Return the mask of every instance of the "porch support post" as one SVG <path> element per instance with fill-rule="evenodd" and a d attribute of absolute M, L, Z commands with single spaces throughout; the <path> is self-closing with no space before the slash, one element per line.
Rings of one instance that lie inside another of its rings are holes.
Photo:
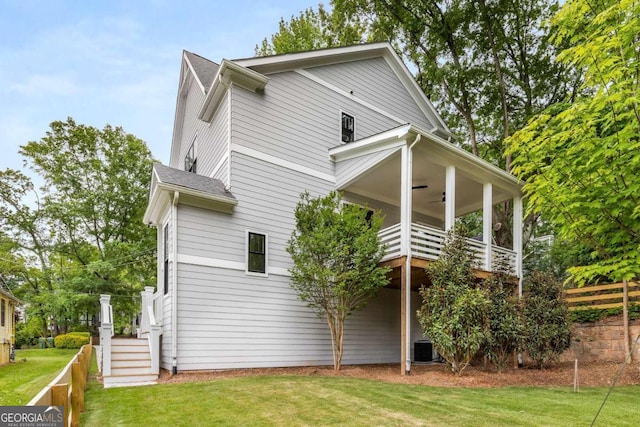
<path fill-rule="evenodd" d="M 451 165 L 446 167 L 445 176 L 445 230 L 448 230 L 454 227 L 455 221 L 455 198 L 456 176 L 456 171 L 455 166 Z"/>
<path fill-rule="evenodd" d="M 492 271 L 492 194 L 492 183 L 484 183 L 483 188 L 483 242 L 485 246 L 485 252 L 484 269 L 487 271 Z"/>
<path fill-rule="evenodd" d="M 513 198 L 513 250 L 516 254 L 515 267 L 515 272 L 519 279 L 518 290 L 518 296 L 522 298 L 522 270 L 523 250 L 522 246 L 523 234 L 523 206 L 522 199 L 519 195 Z"/>
<path fill-rule="evenodd" d="M 412 210 L 412 148 L 420 140 L 419 135 L 410 146 L 406 145 L 402 146 L 401 177 L 401 252 L 405 257 L 405 262 L 401 272 L 401 365 L 401 371 L 404 375 L 408 375 L 411 369 L 410 348 L 410 339 L 411 309 L 410 305 L 411 291 L 411 232 Z"/>
<path fill-rule="evenodd" d="M 405 361 L 407 358 L 407 352 L 406 345 L 408 341 L 407 331 L 405 319 L 407 312 L 407 307 L 406 300 L 405 296 L 407 287 L 406 273 L 406 267 L 403 263 L 400 268 L 401 278 L 400 294 L 401 306 L 401 315 L 400 313 L 401 321 L 401 364 L 400 362 L 401 375 L 406 375 Z"/>

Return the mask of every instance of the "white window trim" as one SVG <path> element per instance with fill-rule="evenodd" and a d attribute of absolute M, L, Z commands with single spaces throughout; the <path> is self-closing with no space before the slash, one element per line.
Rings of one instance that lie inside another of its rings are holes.
<path fill-rule="evenodd" d="M 269 265 L 269 249 L 268 251 L 269 243 L 269 237 L 267 232 L 261 231 L 253 229 L 245 229 L 245 274 L 251 276 L 264 277 L 268 277 Z M 255 272 L 249 271 L 249 233 L 263 235 L 265 238 L 265 273 Z"/>
<path fill-rule="evenodd" d="M 342 140 L 342 118 L 343 114 L 350 115 L 353 119 L 354 123 L 353 138 L 353 142 L 357 140 L 357 124 L 356 115 L 351 112 L 344 110 L 340 110 L 339 113 L 339 140 L 341 144 L 348 144 Z"/>

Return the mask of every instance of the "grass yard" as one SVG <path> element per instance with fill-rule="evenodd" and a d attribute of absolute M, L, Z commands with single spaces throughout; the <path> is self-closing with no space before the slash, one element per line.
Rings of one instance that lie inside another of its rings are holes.
<path fill-rule="evenodd" d="M 0 406 L 15 405 L 26 405 L 37 393 L 54 379 L 78 351 L 73 349 L 60 349 L 50 348 L 47 349 L 16 350 L 16 363 L 0 366 Z M 23 359 L 28 360 L 23 363 Z"/>
<path fill-rule="evenodd" d="M 85 403 L 86 410 L 81 417 L 81 426 L 121 425 L 186 426 L 200 425 L 259 426 L 335 425 L 346 426 L 402 426 L 413 425 L 436 426 L 582 426 L 590 424 L 607 392 L 607 388 L 583 388 L 579 394 L 574 394 L 570 388 L 555 389 L 510 387 L 489 389 L 443 388 L 387 383 L 379 381 L 348 378 L 301 376 L 257 376 L 219 379 L 213 381 L 160 385 L 141 387 L 103 389 L 100 383 L 93 381 L 88 384 Z M 640 386 L 625 386 L 614 390 L 595 425 L 602 426 L 640 426 Z"/>

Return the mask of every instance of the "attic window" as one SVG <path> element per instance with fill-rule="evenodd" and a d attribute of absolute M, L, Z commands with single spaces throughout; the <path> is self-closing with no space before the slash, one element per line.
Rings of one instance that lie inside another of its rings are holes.
<path fill-rule="evenodd" d="M 184 164 L 184 170 L 193 173 L 197 173 L 197 168 L 196 170 L 197 162 L 195 147 L 196 141 L 195 138 L 189 149 L 185 157 Z"/>
<path fill-rule="evenodd" d="M 355 139 L 355 121 L 354 117 L 350 115 L 343 112 L 341 118 L 341 136 L 342 142 L 348 143 L 349 142 L 353 142 Z"/>

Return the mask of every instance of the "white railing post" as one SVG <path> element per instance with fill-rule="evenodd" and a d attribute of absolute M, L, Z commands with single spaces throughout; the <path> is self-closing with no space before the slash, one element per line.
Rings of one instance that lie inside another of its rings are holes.
<path fill-rule="evenodd" d="M 98 362 L 101 366 L 101 371 L 103 376 L 111 376 L 111 338 L 113 335 L 113 323 L 112 308 L 110 304 L 110 295 L 100 295 L 101 315 L 100 338 L 101 354 L 101 358 Z"/>
<path fill-rule="evenodd" d="M 153 311 L 153 292 L 154 288 L 147 286 L 141 293 L 141 311 L 140 330 L 140 334 L 143 335 L 149 333 L 151 324 L 149 314 L 149 306 Z"/>

